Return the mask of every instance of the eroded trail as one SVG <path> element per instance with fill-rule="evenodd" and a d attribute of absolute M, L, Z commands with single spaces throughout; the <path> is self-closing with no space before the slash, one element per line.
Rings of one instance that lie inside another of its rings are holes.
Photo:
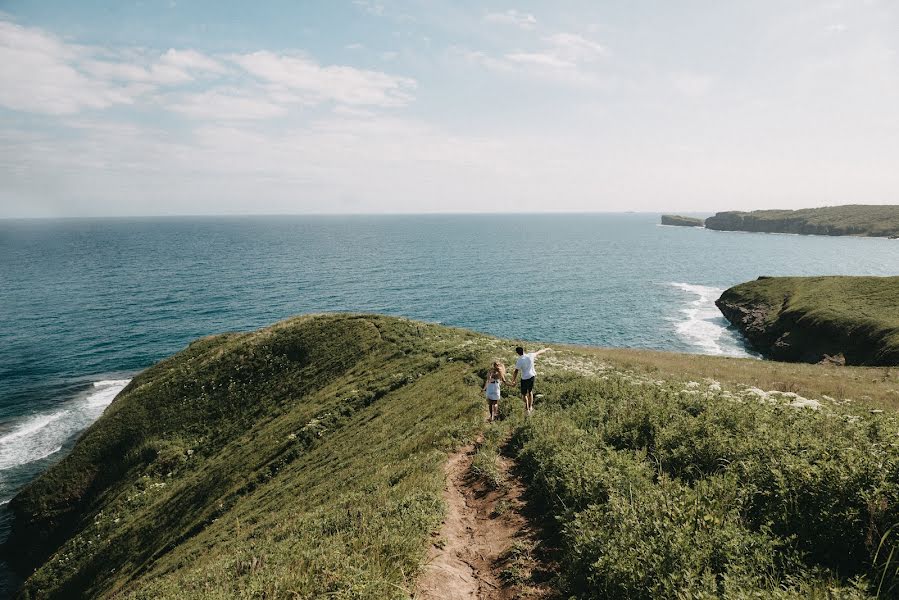
<path fill-rule="evenodd" d="M 548 593 L 543 587 L 533 584 L 532 569 L 533 563 L 532 552 L 536 543 L 536 534 L 523 514 L 522 487 L 512 473 L 512 461 L 504 456 L 498 459 L 499 472 L 504 476 L 504 485 L 494 486 L 472 474 L 471 465 L 477 448 L 471 444 L 451 456 L 446 465 L 446 486 L 444 498 L 448 508 L 445 521 L 429 553 L 429 559 L 413 596 L 417 600 L 466 600 L 470 599 L 501 600 L 517 598 L 546 598 Z"/>

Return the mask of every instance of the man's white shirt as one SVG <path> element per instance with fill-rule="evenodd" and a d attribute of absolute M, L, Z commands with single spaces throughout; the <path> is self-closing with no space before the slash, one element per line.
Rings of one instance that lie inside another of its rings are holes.
<path fill-rule="evenodd" d="M 536 373 L 534 364 L 535 360 L 535 353 L 528 353 L 519 357 L 516 361 L 515 366 L 521 373 L 521 379 L 525 380 L 535 377 Z"/>

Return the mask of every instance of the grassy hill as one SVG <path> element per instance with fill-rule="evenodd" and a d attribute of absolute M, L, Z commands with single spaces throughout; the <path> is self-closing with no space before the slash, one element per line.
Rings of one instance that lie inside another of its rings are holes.
<path fill-rule="evenodd" d="M 763 278 L 736 286 L 725 291 L 717 303 L 726 317 L 743 331 L 752 344 L 765 354 L 780 360 L 818 362 L 826 355 L 843 355 L 848 364 L 899 365 L 899 277 L 789 277 Z"/>
<path fill-rule="evenodd" d="M 253 333 L 229 334 L 203 339 L 139 375 L 81 438 L 71 454 L 22 491 L 11 503 L 17 522 L 8 549 L 27 576 L 23 598 L 407 598 L 442 517 L 443 464 L 449 452 L 485 428 L 480 379 L 494 356 L 511 361 L 514 343 L 456 329 L 379 316 L 325 315 L 295 318 Z M 899 521 L 899 420 L 892 411 L 870 413 L 869 406 L 899 405 L 899 373 L 884 369 L 845 369 L 659 353 L 566 347 L 540 358 L 537 413 L 525 420 L 518 402 L 502 401 L 503 427 L 514 443 L 504 450 L 517 460 L 531 495 L 553 526 L 549 532 L 563 557 L 557 589 L 576 598 L 846 597 L 869 598 L 892 593 L 895 565 L 885 560 L 896 543 L 889 527 Z"/>
<path fill-rule="evenodd" d="M 715 230 L 843 236 L 847 235 L 858 236 L 889 237 L 899 236 L 899 205 L 846 205 L 840 206 L 795 210 L 763 210 L 748 212 L 732 211 L 720 212 L 704 221 L 706 228 Z"/>

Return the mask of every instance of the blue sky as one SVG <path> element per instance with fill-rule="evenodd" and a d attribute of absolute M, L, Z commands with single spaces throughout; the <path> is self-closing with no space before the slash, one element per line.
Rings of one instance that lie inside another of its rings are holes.
<path fill-rule="evenodd" d="M 0 0 L 0 217 L 188 214 L 569 211 L 707 211 L 852 203 L 899 203 L 899 7 L 888 0 L 525 2 L 502 3 L 359 0 L 343 2 L 43 2 Z"/>

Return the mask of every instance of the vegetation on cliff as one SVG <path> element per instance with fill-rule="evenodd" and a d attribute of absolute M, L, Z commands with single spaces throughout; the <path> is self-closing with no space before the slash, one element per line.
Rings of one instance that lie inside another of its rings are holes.
<path fill-rule="evenodd" d="M 661 225 L 663 225 L 697 227 L 702 227 L 704 224 L 704 220 L 699 218 L 681 216 L 679 215 L 661 215 Z"/>
<path fill-rule="evenodd" d="M 449 450 L 471 435 L 480 419 L 479 383 L 457 353 L 481 336 L 437 326 L 376 317 L 323 316 L 294 319 L 254 333 L 216 336 L 198 342 L 138 376 L 79 441 L 71 454 L 25 489 L 10 503 L 17 520 L 9 545 L 18 564 L 30 574 L 21 596 L 28 598 L 61 597 L 190 598 L 283 597 L 400 598 L 419 567 L 427 538 L 441 519 L 442 465 Z"/>
<path fill-rule="evenodd" d="M 714 230 L 841 236 L 899 237 L 899 205 L 846 205 L 840 206 L 795 210 L 763 210 L 748 212 L 732 211 L 720 212 L 705 220 L 705 227 Z"/>
<path fill-rule="evenodd" d="M 787 277 L 763 278 L 733 287 L 725 291 L 716 303 L 727 319 L 741 330 L 754 347 L 764 354 L 777 360 L 814 362 L 842 356 L 848 365 L 899 365 L 899 277 L 826 276 L 822 277 Z"/>
<path fill-rule="evenodd" d="M 262 597 L 407 598 L 442 516 L 443 465 L 446 455 L 485 426 L 481 379 L 493 357 L 511 359 L 514 343 L 460 330 L 380 316 L 328 315 L 293 319 L 254 333 L 221 335 L 202 340 L 139 375 L 79 441 L 72 453 L 28 487 L 11 504 L 17 519 L 10 546 L 28 575 L 22 597 L 221 598 Z M 895 563 L 887 561 L 896 542 L 888 527 L 899 521 L 899 418 L 891 411 L 868 412 L 868 402 L 883 406 L 899 404 L 899 374 L 886 369 L 828 367 L 646 352 L 558 347 L 540 359 L 537 412 L 526 420 L 517 399 L 502 401 L 503 427 L 514 441 L 505 451 L 517 458 L 530 493 L 553 525 L 549 533 L 564 555 L 556 588 L 576 597 L 670 598 L 843 597 L 888 597 L 894 590 Z M 490 472 L 486 454 L 480 469 Z"/>

